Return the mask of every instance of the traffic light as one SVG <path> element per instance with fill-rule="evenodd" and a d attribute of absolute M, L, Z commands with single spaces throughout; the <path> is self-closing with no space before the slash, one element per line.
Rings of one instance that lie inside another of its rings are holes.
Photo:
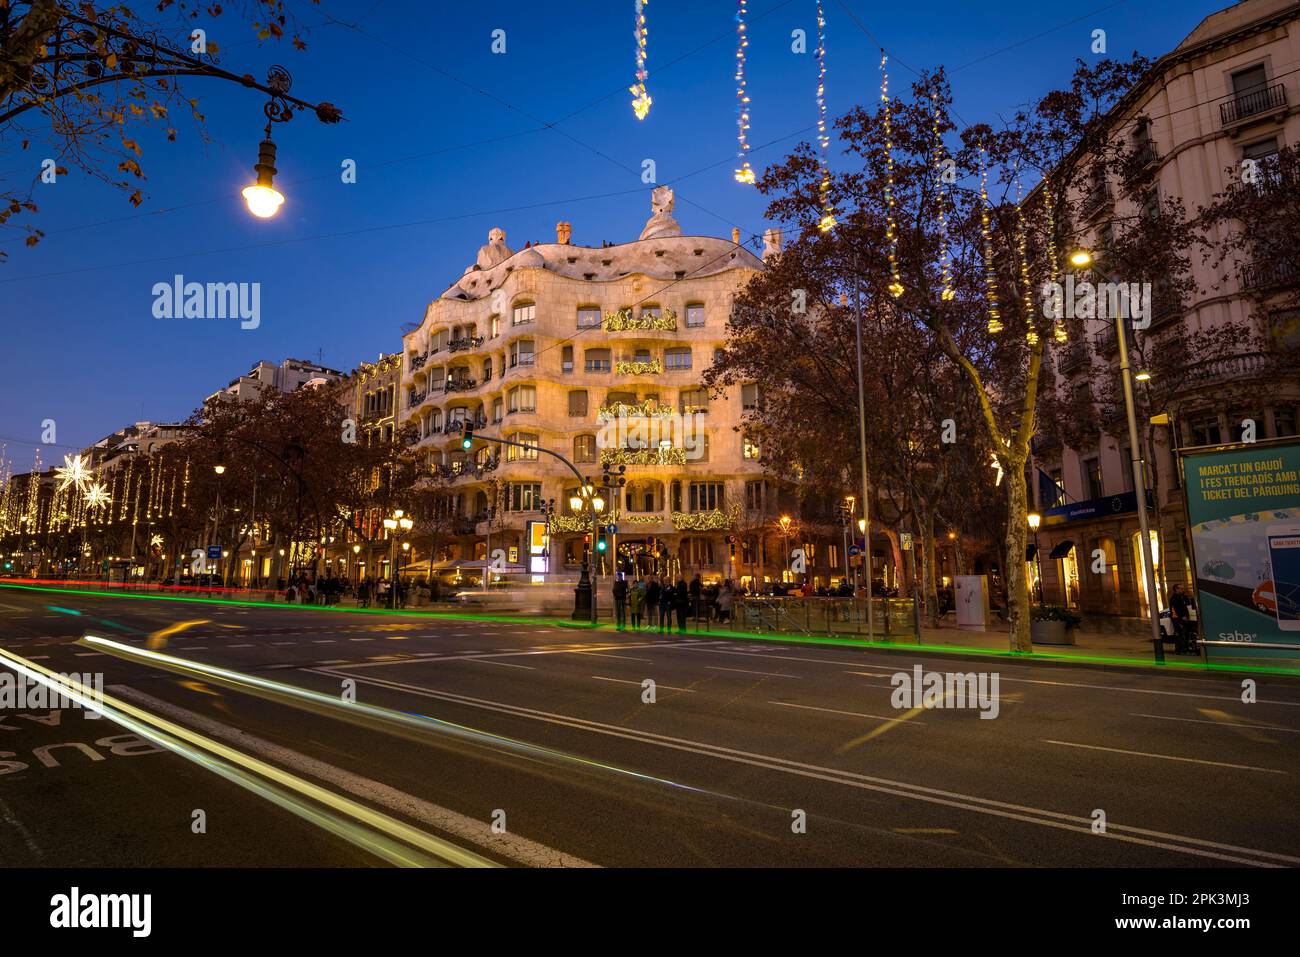
<path fill-rule="evenodd" d="M 602 529 L 598 535 L 596 546 L 598 552 L 603 553 L 607 551 L 608 543 L 605 531 Z"/>
<path fill-rule="evenodd" d="M 473 426 L 468 422 L 464 422 L 462 429 L 462 437 L 461 441 L 462 449 L 467 451 L 472 449 L 473 441 Z"/>

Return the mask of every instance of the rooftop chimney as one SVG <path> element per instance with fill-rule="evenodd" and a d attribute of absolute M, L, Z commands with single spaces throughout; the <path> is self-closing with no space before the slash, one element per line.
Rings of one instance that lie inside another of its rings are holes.
<path fill-rule="evenodd" d="M 732 240 L 733 244 L 739 245 L 740 241 L 740 232 L 739 228 L 733 227 L 732 232 Z"/>
<path fill-rule="evenodd" d="M 557 243 L 565 245 L 570 244 L 572 229 L 571 224 L 567 221 L 561 221 L 556 224 L 556 229 Z"/>
<path fill-rule="evenodd" d="M 782 230 L 779 228 L 770 228 L 764 231 L 764 243 L 763 260 L 767 261 L 774 256 L 779 255 L 782 250 Z"/>

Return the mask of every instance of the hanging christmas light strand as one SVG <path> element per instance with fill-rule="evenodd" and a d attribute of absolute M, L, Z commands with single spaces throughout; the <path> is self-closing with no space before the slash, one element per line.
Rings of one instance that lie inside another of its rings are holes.
<path fill-rule="evenodd" d="M 1048 247 L 1049 282 L 1054 283 L 1058 281 L 1059 274 L 1056 239 L 1056 227 L 1054 201 L 1049 181 L 1045 179 L 1043 183 L 1043 194 L 1047 217 Z M 1053 333 L 1055 341 L 1059 343 L 1064 343 L 1068 341 L 1068 333 L 1061 314 L 1061 310 L 1057 309 L 1057 313 L 1053 318 Z"/>
<path fill-rule="evenodd" d="M 836 221 L 829 199 L 830 178 L 827 154 L 830 140 L 827 134 L 825 91 L 825 20 L 822 0 L 817 0 L 818 46 L 817 50 L 818 72 L 817 98 L 818 112 L 818 134 L 821 157 L 821 177 L 819 192 L 823 215 L 819 223 L 819 229 L 824 232 L 834 228 Z"/>
<path fill-rule="evenodd" d="M 1028 245 L 1024 206 L 1022 200 L 1022 185 L 1018 171 L 1016 177 L 1016 234 L 1018 265 L 1023 293 L 1022 298 L 1026 330 L 1026 341 L 1033 347 L 1039 342 L 1028 258 Z"/>
<path fill-rule="evenodd" d="M 753 184 L 756 178 L 747 158 L 749 147 L 747 136 L 749 125 L 749 99 L 745 74 L 746 58 L 746 51 L 748 44 L 746 29 L 747 0 L 738 0 L 737 23 L 738 44 L 736 57 L 737 67 L 735 77 L 737 84 L 737 100 L 738 158 L 741 166 L 735 171 L 735 181 L 745 184 Z"/>
<path fill-rule="evenodd" d="M 900 297 L 904 291 L 899 272 L 897 257 L 898 237 L 895 215 L 894 176 L 894 165 L 892 147 L 892 105 L 889 93 L 887 65 L 888 56 L 882 51 L 880 64 L 881 76 L 881 96 L 883 111 L 883 128 L 885 144 L 886 176 L 885 195 L 887 222 L 887 232 L 886 236 L 889 247 L 888 255 L 891 278 L 891 282 L 888 288 L 891 295 L 896 298 Z"/>
<path fill-rule="evenodd" d="M 645 65 L 647 57 L 647 35 L 645 6 L 650 0 L 635 0 L 635 13 L 636 65 L 635 82 L 628 90 L 633 94 L 632 108 L 638 120 L 644 120 L 648 113 L 652 104 L 652 99 L 647 92 L 646 83 L 648 72 Z"/>
<path fill-rule="evenodd" d="M 987 331 L 991 334 L 999 334 L 1004 328 L 999 312 L 993 256 L 990 204 L 987 188 L 987 154 L 982 143 L 979 149 L 980 163 L 980 182 L 981 220 L 985 269 L 986 295 L 989 313 Z"/>
<path fill-rule="evenodd" d="M 942 301 L 951 301 L 955 296 L 952 281 L 949 229 L 946 213 L 946 197 L 944 189 L 944 151 L 941 132 L 941 110 L 937 89 L 932 91 L 934 155 L 937 216 L 940 249 L 941 297 Z"/>

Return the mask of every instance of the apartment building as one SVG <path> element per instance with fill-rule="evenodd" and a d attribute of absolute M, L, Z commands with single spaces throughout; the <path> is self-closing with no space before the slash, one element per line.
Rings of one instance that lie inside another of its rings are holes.
<path fill-rule="evenodd" d="M 375 363 L 362 362 L 351 373 L 339 380 L 337 388 L 340 401 L 355 424 L 355 435 L 358 442 L 390 441 L 398 426 L 397 408 L 402 372 L 402 355 L 398 353 L 380 355 Z"/>
<path fill-rule="evenodd" d="M 1139 168 L 1122 182 L 1111 177 L 1095 182 L 1081 205 L 1095 248 L 1105 248 L 1109 223 L 1149 211 L 1159 196 L 1180 197 L 1191 214 L 1239 178 L 1245 159 L 1267 173 L 1269 157 L 1300 140 L 1300 5 L 1292 0 L 1247 0 L 1207 17 L 1177 48 L 1161 58 L 1110 114 L 1112 140 L 1125 143 Z M 1202 331 L 1238 322 L 1257 333 L 1254 343 L 1244 338 L 1236 354 L 1201 360 L 1194 355 L 1174 374 L 1136 383 L 1151 422 L 1140 421 L 1142 455 L 1148 464 L 1151 520 L 1161 606 L 1175 582 L 1192 583 L 1192 569 L 1176 450 L 1239 440 L 1252 429 L 1257 440 L 1296 434 L 1300 402 L 1300 373 L 1295 360 L 1300 314 L 1279 304 L 1300 277 L 1272 262 L 1238 261 L 1227 282 L 1196 253 L 1192 254 L 1196 293 L 1179 302 L 1156 291 L 1149 326 L 1132 334 L 1149 356 L 1157 352 L 1175 330 Z M 1043 523 L 1035 536 L 1038 556 L 1030 564 L 1031 583 L 1041 570 L 1043 599 L 1091 613 L 1129 619 L 1135 629 L 1148 611 L 1138 528 L 1139 496 L 1134 489 L 1127 428 L 1120 416 L 1104 424 L 1101 433 L 1073 449 L 1042 435 L 1035 441 L 1033 493 Z M 1096 400 L 1096 384 L 1119 364 L 1114 323 L 1075 340 L 1057 356 L 1059 386 L 1088 406 Z"/>
<path fill-rule="evenodd" d="M 228 385 L 208 398 L 223 395 L 240 400 L 255 398 L 263 389 L 272 388 L 285 393 L 293 392 L 302 387 L 316 387 L 339 381 L 343 377 L 343 373 L 306 360 L 287 358 L 277 364 L 263 360 L 253 365 L 248 373 L 231 380 Z"/>
<path fill-rule="evenodd" d="M 722 344 L 734 294 L 764 263 L 733 239 L 684 235 L 672 214 L 672 191 L 655 189 L 651 217 L 637 241 L 599 247 L 574 245 L 569 223 L 558 223 L 556 240 L 515 251 L 507 247 L 504 230 L 494 229 L 463 276 L 429 305 L 422 322 L 405 334 L 399 417 L 417 431 L 415 451 L 451 491 L 458 524 L 454 543 L 434 559 L 433 569 L 483 559 L 488 545 L 505 550 L 510 567 L 538 569 L 524 534 L 539 521 L 552 531 L 544 564 L 551 573 L 577 572 L 589 547 L 587 521 L 569 507 L 580 478 L 548 449 L 567 458 L 585 481 L 599 485 L 606 466 L 627 483 L 606 496 L 600 525 L 616 525 L 619 568 L 744 577 L 760 571 L 741 567 L 728 541 L 742 515 L 762 512 L 767 489 L 756 449 L 739 428 L 745 408 L 759 402 L 759 384 L 742 385 L 719 397 L 700 386 L 701 376 Z M 461 449 L 460 428 L 465 421 L 478 429 L 472 452 Z M 770 234 L 767 252 L 779 248 L 779 235 Z M 515 446 L 486 441 L 485 436 L 509 439 Z"/>

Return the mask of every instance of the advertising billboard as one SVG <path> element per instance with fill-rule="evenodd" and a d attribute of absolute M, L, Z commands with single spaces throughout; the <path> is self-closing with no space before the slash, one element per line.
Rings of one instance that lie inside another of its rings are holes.
<path fill-rule="evenodd" d="M 1188 451 L 1181 456 L 1202 631 L 1210 658 L 1300 658 L 1300 440 L 1291 439 Z"/>

